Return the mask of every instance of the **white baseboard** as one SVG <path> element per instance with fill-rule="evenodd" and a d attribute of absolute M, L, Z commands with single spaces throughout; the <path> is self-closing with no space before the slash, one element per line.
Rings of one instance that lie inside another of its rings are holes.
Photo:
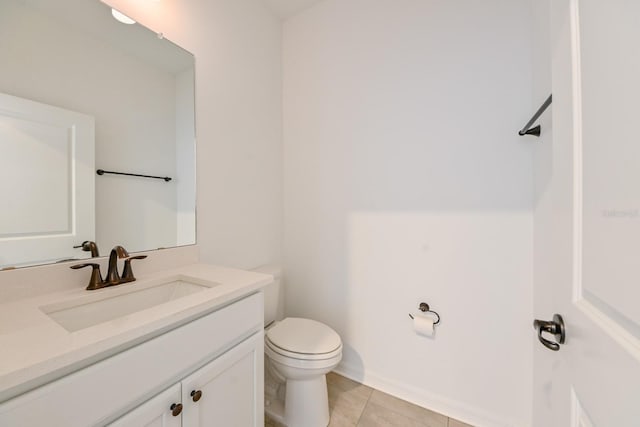
<path fill-rule="evenodd" d="M 530 424 L 521 424 L 502 419 L 497 414 L 489 414 L 482 410 L 468 406 L 421 389 L 394 381 L 370 371 L 366 371 L 341 363 L 334 371 L 339 374 L 356 381 L 409 402 L 477 427 L 530 427 Z"/>

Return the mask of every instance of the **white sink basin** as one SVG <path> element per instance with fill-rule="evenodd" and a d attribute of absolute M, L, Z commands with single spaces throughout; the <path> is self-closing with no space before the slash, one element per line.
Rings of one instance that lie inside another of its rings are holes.
<path fill-rule="evenodd" d="M 218 285 L 217 283 L 200 283 L 183 277 L 174 279 L 141 288 L 135 288 L 137 283 L 127 284 L 127 289 L 118 289 L 118 286 L 106 289 L 99 295 L 91 295 L 77 300 L 40 307 L 42 311 L 68 331 L 73 332 L 116 319 L 197 293 Z M 113 291 L 122 291 L 114 295 Z"/>

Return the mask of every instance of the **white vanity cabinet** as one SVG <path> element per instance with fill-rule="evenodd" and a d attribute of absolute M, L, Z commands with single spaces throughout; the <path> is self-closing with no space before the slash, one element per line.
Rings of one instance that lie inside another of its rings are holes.
<path fill-rule="evenodd" d="M 262 426 L 264 422 L 261 402 L 262 390 L 263 343 L 262 334 L 256 334 L 249 338 L 178 383 L 134 409 L 113 423 L 108 427 L 207 427 L 216 425 L 228 427 L 237 427 Z"/>
<path fill-rule="evenodd" d="M 56 427 L 82 427 L 111 425 L 121 427 L 164 426 L 168 427 L 193 426 L 257 427 L 263 425 L 263 293 L 257 292 L 177 327 L 156 332 L 155 337 L 84 368 L 0 404 L 0 426 L 17 427 L 51 426 Z M 182 411 L 174 416 L 171 409 L 172 404 L 182 404 Z M 201 398 L 194 401 L 191 391 L 201 391 Z"/>
<path fill-rule="evenodd" d="M 216 425 L 231 427 L 264 426 L 263 403 L 263 337 L 261 333 L 237 346 L 216 360 L 210 363 L 182 381 L 182 398 L 184 409 L 182 415 L 183 427 L 207 427 Z"/>
<path fill-rule="evenodd" d="M 174 405 L 180 404 L 181 394 L 181 389 L 180 384 L 176 384 L 153 398 L 134 409 L 115 422 L 108 426 L 111 427 L 181 427 L 182 423 L 181 413 L 174 416 L 173 413 Z"/>

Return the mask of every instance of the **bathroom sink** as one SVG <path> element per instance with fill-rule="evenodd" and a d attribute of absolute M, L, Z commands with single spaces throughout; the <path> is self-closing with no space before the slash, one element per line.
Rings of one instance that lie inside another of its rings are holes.
<path fill-rule="evenodd" d="M 97 300 L 93 295 L 72 301 L 40 307 L 42 311 L 68 331 L 73 332 L 116 319 L 197 293 L 218 285 L 217 283 L 197 283 L 196 281 L 184 278 L 173 279 L 142 288 L 135 288 L 135 284 L 127 285 L 127 289 L 108 288 L 104 290 Z M 115 295 L 111 294 L 117 290 L 125 291 Z"/>

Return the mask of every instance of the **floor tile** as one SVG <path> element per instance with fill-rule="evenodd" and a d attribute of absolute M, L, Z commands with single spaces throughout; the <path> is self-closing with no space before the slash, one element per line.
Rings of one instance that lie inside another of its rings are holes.
<path fill-rule="evenodd" d="M 453 419 L 450 418 L 448 427 L 474 427 L 470 425 L 457 420 Z"/>
<path fill-rule="evenodd" d="M 355 426 L 358 421 L 373 390 L 368 387 L 346 378 L 335 374 L 330 374 L 327 378 L 328 397 L 332 423 L 336 426 Z"/>
<path fill-rule="evenodd" d="M 448 418 L 445 416 L 402 400 L 377 390 L 374 390 L 369 401 L 371 404 L 375 404 L 402 415 L 408 418 L 419 422 L 421 426 L 436 427 L 447 427 L 448 422 Z"/>
<path fill-rule="evenodd" d="M 285 426 L 277 421 L 272 419 L 265 413 L 265 427 L 285 427 Z"/>
<path fill-rule="evenodd" d="M 331 419 L 328 427 L 473 427 L 455 420 L 450 420 L 444 416 L 381 392 L 335 373 L 328 373 L 327 378 L 327 385 Z M 279 423 L 265 416 L 265 427 L 284 427 Z"/>
<path fill-rule="evenodd" d="M 326 377 L 328 386 L 332 386 L 340 390 L 352 392 L 354 394 L 360 395 L 368 399 L 370 397 L 373 390 L 372 388 L 360 383 L 340 375 L 333 372 L 329 372 Z"/>
<path fill-rule="evenodd" d="M 376 404 L 371 402 L 368 402 L 362 415 L 357 425 L 359 427 L 425 427 L 425 424 L 407 417 L 406 416 Z"/>
<path fill-rule="evenodd" d="M 356 427 L 357 421 L 353 421 L 352 417 L 345 416 L 341 411 L 332 410 L 330 414 L 330 422 L 328 427 Z"/>

